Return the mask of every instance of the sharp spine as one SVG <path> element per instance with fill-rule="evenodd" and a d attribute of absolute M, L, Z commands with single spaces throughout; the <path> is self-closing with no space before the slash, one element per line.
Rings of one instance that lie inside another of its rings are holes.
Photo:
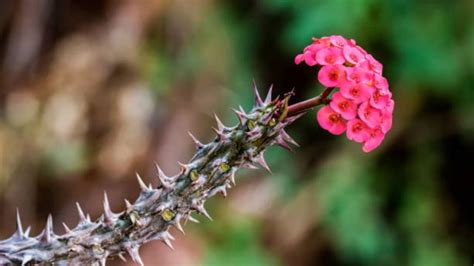
<path fill-rule="evenodd" d="M 189 215 L 187 219 L 192 222 L 196 223 L 200 223 L 199 220 L 198 220 L 190 215 Z"/>
<path fill-rule="evenodd" d="M 18 207 L 16 210 L 16 223 L 17 231 L 16 233 L 18 238 L 22 239 L 26 237 L 25 236 L 22 225 L 20 215 Z"/>
<path fill-rule="evenodd" d="M 164 235 L 171 240 L 175 240 L 174 235 L 173 237 L 169 231 L 165 231 Z"/>
<path fill-rule="evenodd" d="M 126 206 L 127 211 L 131 210 L 133 207 L 133 205 L 127 200 L 129 199 L 124 199 Z"/>
<path fill-rule="evenodd" d="M 263 102 L 259 94 L 257 86 L 255 80 L 253 80 L 253 88 L 255 96 L 255 100 L 254 107 L 259 107 L 263 105 Z"/>
<path fill-rule="evenodd" d="M 201 205 L 196 206 L 196 210 L 201 214 L 208 218 L 209 220 L 213 221 L 212 217 L 209 214 L 205 208 L 203 204 L 199 204 Z"/>
<path fill-rule="evenodd" d="M 197 139 L 192 133 L 188 131 L 188 134 L 192 139 L 197 149 L 200 149 L 204 147 L 205 145 L 198 140 Z"/>
<path fill-rule="evenodd" d="M 160 168 L 158 164 L 156 165 L 158 173 L 158 177 L 162 186 L 165 188 L 170 188 L 171 186 L 168 181 L 169 177 L 165 175 L 161 168 Z"/>
<path fill-rule="evenodd" d="M 69 228 L 65 222 L 62 223 L 62 224 L 65 229 L 65 231 L 67 234 L 72 232 L 70 228 Z"/>
<path fill-rule="evenodd" d="M 291 152 L 294 152 L 292 148 L 288 145 L 281 135 L 277 137 L 276 144 L 279 145 L 279 146 L 284 148 Z"/>
<path fill-rule="evenodd" d="M 240 126 L 241 125 L 245 124 L 246 118 L 244 114 L 242 112 L 235 109 L 232 109 L 235 114 L 236 114 L 239 121 Z"/>
<path fill-rule="evenodd" d="M 169 238 L 164 237 L 162 240 L 162 242 L 166 244 L 170 249 L 174 251 L 175 250 Z"/>
<path fill-rule="evenodd" d="M 139 265 L 144 266 L 144 264 L 140 256 L 139 251 L 139 247 L 137 246 L 133 246 L 129 245 L 126 249 L 128 253 L 134 262 L 138 263 Z"/>
<path fill-rule="evenodd" d="M 243 169 L 244 168 L 253 169 L 257 169 L 259 168 L 250 162 L 246 162 L 242 164 Z"/>
<path fill-rule="evenodd" d="M 121 252 L 117 254 L 120 259 L 124 262 L 127 262 L 127 260 L 123 255 Z"/>
<path fill-rule="evenodd" d="M 219 131 L 223 131 L 225 128 L 224 124 L 221 121 L 215 113 L 214 114 L 214 115 L 218 128 Z"/>
<path fill-rule="evenodd" d="M 270 173 L 272 173 L 272 172 L 266 161 L 264 157 L 264 153 L 262 152 L 255 158 L 257 163 L 258 163 Z"/>
<path fill-rule="evenodd" d="M 231 171 L 231 174 L 229 175 L 229 179 L 235 187 L 236 184 L 235 177 L 235 171 Z"/>
<path fill-rule="evenodd" d="M 184 236 L 185 234 L 185 232 L 181 224 L 180 219 L 176 218 L 178 219 L 175 219 L 175 227 L 182 233 L 183 233 Z"/>
<path fill-rule="evenodd" d="M 80 220 L 80 223 L 86 222 L 87 220 L 86 216 L 85 216 L 83 211 L 79 203 L 77 202 L 76 201 L 76 205 L 78 212 Z"/>
<path fill-rule="evenodd" d="M 41 242 L 50 243 L 51 243 L 52 239 L 54 235 L 53 230 L 53 223 L 52 216 L 53 215 L 49 214 L 47 220 L 45 228 L 41 234 L 39 238 Z"/>
<path fill-rule="evenodd" d="M 265 99 L 264 104 L 268 105 L 269 104 L 272 102 L 272 94 L 273 84 L 271 84 L 269 90 L 268 89 L 267 95 Z"/>
<path fill-rule="evenodd" d="M 28 226 L 25 231 L 24 234 L 25 238 L 28 238 L 31 230 L 31 226 Z"/>
<path fill-rule="evenodd" d="M 116 217 L 116 216 L 111 210 L 107 194 L 104 190 L 104 198 L 103 202 L 104 214 L 104 220 L 105 224 L 110 225 L 115 221 Z"/>
<path fill-rule="evenodd" d="M 188 165 L 180 162 L 178 162 L 179 165 L 181 169 L 181 173 L 183 174 L 187 172 L 189 168 Z M 170 178 L 169 176 L 168 178 Z"/>
<path fill-rule="evenodd" d="M 136 173 L 136 177 L 139 184 L 141 190 L 143 191 L 147 191 L 148 189 L 148 188 L 141 177 L 138 173 Z"/>
<path fill-rule="evenodd" d="M 21 264 L 22 266 L 27 265 L 28 265 L 28 261 L 29 263 L 32 259 L 33 258 L 29 255 L 25 255 L 25 256 L 22 260 Z"/>
<path fill-rule="evenodd" d="M 121 252 L 116 255 L 124 262 L 127 262 L 127 260 L 123 255 Z"/>
<path fill-rule="evenodd" d="M 283 129 L 282 128 L 280 135 L 281 133 L 282 138 L 286 141 L 296 146 L 296 147 L 300 147 L 300 146 L 287 132 Z"/>
<path fill-rule="evenodd" d="M 226 135 L 221 131 L 213 127 L 212 129 L 218 136 L 220 141 L 221 140 L 222 140 L 226 139 Z"/>

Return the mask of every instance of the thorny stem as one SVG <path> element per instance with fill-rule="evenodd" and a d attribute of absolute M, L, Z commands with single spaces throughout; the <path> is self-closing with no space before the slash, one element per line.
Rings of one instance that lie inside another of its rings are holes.
<path fill-rule="evenodd" d="M 327 88 L 317 97 L 288 106 L 288 101 L 292 94 L 287 94 L 283 100 L 276 99 L 272 101 L 271 88 L 263 102 L 255 85 L 255 105 L 248 114 L 243 110 L 235 110 L 240 123 L 233 127 L 225 127 L 217 117 L 216 139 L 208 144 L 202 144 L 192 136 L 197 148 L 196 153 L 187 164 L 181 164 L 181 172 L 173 176 L 167 176 L 157 167 L 160 185 L 155 188 L 146 185 L 138 175 L 137 178 L 142 191 L 134 203 L 126 202 L 126 209 L 120 213 L 112 213 L 106 194 L 104 194 L 104 214 L 95 221 L 91 221 L 78 205 L 80 221 L 75 228 L 69 229 L 66 225 L 66 234 L 56 235 L 53 231 L 53 222 L 50 214 L 45 228 L 39 236 L 29 237 L 29 229 L 23 231 L 19 215 L 17 212 L 17 232 L 10 238 L 0 241 L 0 265 L 49 265 L 55 263 L 73 265 L 104 265 L 109 257 L 116 255 L 120 257 L 126 251 L 138 265 L 143 265 L 139 252 L 139 247 L 150 240 L 161 240 L 172 249 L 171 240 L 174 239 L 169 230 L 172 225 L 182 232 L 181 221 L 196 220 L 190 215 L 194 211 L 211 218 L 203 206 L 207 199 L 218 193 L 227 194 L 226 190 L 235 184 L 234 176 L 236 171 L 242 168 L 255 168 L 257 164 L 270 171 L 263 154 L 269 146 L 276 145 L 291 150 L 289 143 L 297 146 L 296 142 L 283 130 L 306 112 L 317 106 L 328 102 L 327 98 L 333 89 Z"/>
<path fill-rule="evenodd" d="M 310 110 L 319 105 L 327 103 L 327 98 L 334 88 L 326 88 L 321 94 L 313 98 L 300 102 L 296 103 L 292 105 L 288 106 L 288 117 L 290 117 Z"/>
<path fill-rule="evenodd" d="M 160 185 L 156 187 L 147 186 L 137 174 L 137 178 L 141 191 L 134 204 L 126 201 L 126 207 L 121 213 L 112 213 L 109 202 L 104 192 L 104 214 L 94 221 L 84 214 L 78 203 L 79 223 L 74 229 L 65 226 L 66 234 L 56 235 L 53 231 L 53 216 L 49 216 L 44 230 L 39 236 L 29 237 L 29 229 L 23 230 L 19 214 L 17 214 L 17 231 L 12 237 L 0 241 L 0 265 L 49 265 L 53 264 L 68 265 L 105 265 L 109 257 L 121 256 L 127 252 L 138 265 L 143 265 L 139 252 L 140 245 L 153 240 L 161 240 L 172 249 L 171 240 L 175 239 L 169 232 L 172 225 L 182 232 L 181 222 L 188 220 L 196 221 L 191 215 L 194 211 L 210 218 L 204 206 L 207 199 L 218 193 L 225 195 L 227 190 L 235 184 L 235 173 L 241 168 L 255 168 L 259 165 L 270 171 L 264 157 L 265 150 L 273 144 L 291 150 L 290 144 L 299 146 L 285 131 L 285 128 L 298 119 L 298 115 L 288 116 L 288 103 L 291 93 L 282 100 L 278 98 L 272 101 L 271 88 L 263 101 L 255 85 L 255 105 L 249 113 L 242 110 L 234 110 L 240 122 L 235 126 L 227 127 L 216 117 L 217 126 L 215 130 L 217 134 L 213 141 L 204 144 L 191 136 L 196 146 L 196 153 L 187 164 L 182 164 L 180 173 L 167 177 L 157 165 L 157 173 Z M 295 108 L 302 115 L 307 108 Z"/>

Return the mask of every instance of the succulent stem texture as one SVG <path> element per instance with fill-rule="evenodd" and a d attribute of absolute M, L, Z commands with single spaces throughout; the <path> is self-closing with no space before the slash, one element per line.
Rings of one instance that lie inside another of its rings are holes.
<path fill-rule="evenodd" d="M 264 158 L 264 152 L 270 146 L 276 144 L 290 150 L 290 145 L 298 144 L 283 130 L 303 114 L 307 106 L 290 109 L 293 113 L 289 113 L 288 101 L 290 96 L 273 99 L 271 95 L 271 87 L 265 100 L 261 99 L 255 86 L 255 103 L 251 111 L 247 113 L 241 108 L 235 112 L 240 122 L 235 126 L 226 128 L 216 116 L 217 126 L 214 130 L 218 133 L 213 141 L 204 145 L 190 134 L 196 145 L 196 152 L 188 164 L 181 164 L 181 171 L 173 176 L 167 176 L 157 165 L 157 176 L 161 184 L 155 188 L 146 185 L 137 173 L 137 177 L 141 192 L 134 203 L 126 202 L 126 209 L 119 213 L 113 213 L 110 208 L 107 194 L 104 192 L 104 214 L 93 222 L 77 203 L 79 222 L 75 228 L 70 229 L 64 224 L 67 233 L 57 236 L 53 231 L 53 218 L 49 216 L 44 230 L 40 235 L 33 237 L 29 236 L 29 228 L 24 230 L 17 212 L 17 231 L 9 238 L 0 242 L 0 265 L 34 265 L 59 264 L 74 265 L 78 264 L 97 265 L 105 265 L 108 258 L 115 255 L 123 259 L 127 253 L 135 263 L 143 265 L 139 252 L 140 245 L 152 240 L 159 240 L 173 249 L 172 243 L 173 237 L 168 229 L 173 226 L 183 232 L 182 223 L 188 220 L 198 222 L 191 215 L 196 212 L 211 219 L 204 206 L 207 199 L 219 193 L 226 196 L 227 190 L 235 184 L 235 172 L 242 168 L 256 168 L 258 164 L 269 171 L 269 168 Z M 322 103 L 320 98 L 313 106 Z"/>

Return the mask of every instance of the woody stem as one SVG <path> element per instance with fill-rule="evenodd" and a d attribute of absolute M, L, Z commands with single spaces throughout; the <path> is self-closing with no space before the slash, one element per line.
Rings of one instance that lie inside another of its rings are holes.
<path fill-rule="evenodd" d="M 327 102 L 327 98 L 334 88 L 326 88 L 321 94 L 317 96 L 304 101 L 293 104 L 289 106 L 288 107 L 288 117 L 296 115 L 310 110 L 319 105 L 324 104 Z"/>

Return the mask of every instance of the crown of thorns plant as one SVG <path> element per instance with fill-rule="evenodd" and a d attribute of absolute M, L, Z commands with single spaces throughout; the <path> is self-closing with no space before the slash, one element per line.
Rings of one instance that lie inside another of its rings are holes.
<path fill-rule="evenodd" d="M 192 215 L 194 211 L 211 219 L 204 206 L 207 199 L 217 194 L 227 195 L 227 190 L 235 185 L 235 174 L 239 169 L 248 168 L 255 169 L 258 165 L 270 171 L 269 167 L 264 158 L 264 153 L 269 146 L 276 145 L 291 150 L 291 145 L 299 146 L 284 129 L 303 115 L 320 105 L 324 105 L 317 113 L 317 120 L 321 127 L 335 135 L 346 133 L 348 139 L 363 144 L 363 151 L 368 152 L 380 145 L 385 135 L 391 128 L 394 103 L 387 81 L 382 75 L 382 65 L 353 41 L 335 35 L 319 39 L 313 38 L 313 42 L 304 49 L 303 53 L 296 56 L 295 63 L 305 62 L 309 66 L 322 65 L 317 78 L 325 88 L 321 94 L 313 98 L 290 105 L 291 93 L 273 98 L 271 86 L 264 100 L 260 96 L 258 90 L 254 83 L 255 102 L 253 108 L 246 113 L 242 107 L 234 111 L 239 121 L 237 125 L 230 127 L 225 126 L 216 115 L 216 136 L 210 143 L 204 144 L 199 141 L 190 133 L 196 147 L 196 152 L 189 162 L 181 165 L 181 171 L 173 176 L 167 176 L 157 164 L 157 177 L 160 183 L 157 187 L 147 186 L 137 173 L 137 178 L 141 191 L 134 203 L 125 200 L 125 209 L 118 213 L 112 212 L 106 192 L 103 201 L 104 213 L 93 222 L 77 203 L 79 223 L 72 229 L 63 223 L 66 233 L 62 235 L 56 235 L 53 231 L 53 220 L 51 215 L 48 216 L 45 229 L 38 236 L 30 237 L 30 227 L 24 230 L 17 210 L 17 230 L 11 237 L 0 242 L 0 265 L 71 264 L 105 265 L 108 258 L 116 256 L 126 261 L 125 255 L 128 254 L 134 262 L 143 265 L 139 252 L 140 245 L 153 240 L 160 240 L 173 250 L 172 242 L 174 238 L 168 229 L 173 226 L 184 233 L 182 223 L 187 221 L 198 222 Z"/>

